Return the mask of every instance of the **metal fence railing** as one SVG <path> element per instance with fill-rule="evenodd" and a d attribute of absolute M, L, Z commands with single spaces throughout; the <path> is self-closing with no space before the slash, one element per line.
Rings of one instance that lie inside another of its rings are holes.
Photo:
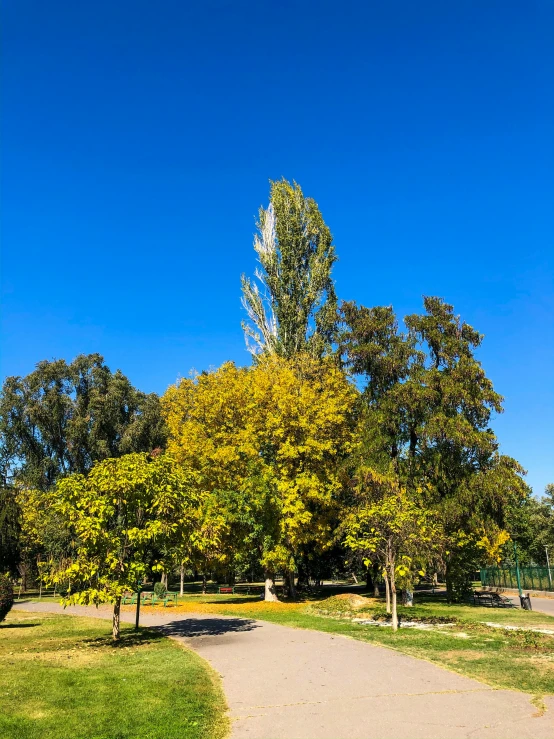
<path fill-rule="evenodd" d="M 533 590 L 554 591 L 554 568 L 550 568 L 538 566 L 520 566 L 519 571 L 520 583 L 523 590 Z M 511 567 L 495 567 L 483 568 L 480 570 L 481 586 L 518 589 L 516 566 Z"/>

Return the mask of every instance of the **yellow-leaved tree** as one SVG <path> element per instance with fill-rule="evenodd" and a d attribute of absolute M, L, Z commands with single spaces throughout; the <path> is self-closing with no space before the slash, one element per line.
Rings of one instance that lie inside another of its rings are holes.
<path fill-rule="evenodd" d="M 330 543 L 332 523 L 340 504 L 342 460 L 351 452 L 354 442 L 352 415 L 357 392 L 330 359 L 318 360 L 302 355 L 290 360 L 274 356 L 262 356 L 252 368 L 239 368 L 228 362 L 217 370 L 184 380 L 169 389 L 161 401 L 170 434 L 168 450 L 175 459 L 198 470 L 206 494 L 219 494 L 228 509 L 236 536 L 227 540 L 227 546 L 244 547 L 257 551 L 266 578 L 265 599 L 276 600 L 274 580 L 277 573 L 284 573 L 294 594 L 295 559 L 303 545 L 313 544 L 322 549 Z"/>

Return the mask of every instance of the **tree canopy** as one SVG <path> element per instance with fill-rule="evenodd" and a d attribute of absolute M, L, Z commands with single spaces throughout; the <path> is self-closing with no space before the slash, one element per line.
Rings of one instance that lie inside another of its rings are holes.
<path fill-rule="evenodd" d="M 150 451 L 165 444 L 166 432 L 160 412 L 158 397 L 154 394 L 147 395 L 134 388 L 126 377 L 118 370 L 112 374 L 100 354 L 80 355 L 69 364 L 64 360 L 40 361 L 33 372 L 25 377 L 7 377 L 0 394 L 0 427 L 2 471 L 4 480 L 18 480 L 30 486 L 46 490 L 62 476 L 73 473 L 85 474 L 96 461 L 136 451 Z"/>
<path fill-rule="evenodd" d="M 254 247 L 262 269 L 256 269 L 254 280 L 242 275 L 243 304 L 249 319 L 242 323 L 248 345 L 253 354 L 264 352 L 290 358 L 299 353 L 307 353 L 317 358 L 330 352 L 336 329 L 336 298 L 331 272 L 336 257 L 330 230 L 325 223 L 316 202 L 311 198 L 305 197 L 299 185 L 283 180 L 271 182 L 270 203 L 267 209 L 260 208 L 258 227 L 259 231 L 254 240 Z"/>
<path fill-rule="evenodd" d="M 276 599 L 275 579 L 281 577 L 290 597 L 311 576 L 318 580 L 329 572 L 361 574 L 369 567 L 374 579 L 383 579 L 395 620 L 397 585 L 408 591 L 426 571 L 445 574 L 450 598 L 462 597 L 477 566 L 502 561 L 513 538 L 526 562 L 545 561 L 545 547 L 554 546 L 553 488 L 540 501 L 532 497 L 519 462 L 501 453 L 492 425 L 504 402 L 478 359 L 483 336 L 454 312 L 454 307 L 438 296 L 424 296 L 422 311 L 399 319 L 392 306 L 367 307 L 348 300 L 338 307 L 331 270 L 337 258 L 330 231 L 314 199 L 305 196 L 298 184 L 282 180 L 271 183 L 269 206 L 260 210 L 254 248 L 260 263 L 253 280 L 242 276 L 243 305 L 249 319 L 242 325 L 254 359 L 248 368 L 228 362 L 171 386 L 162 397 L 138 391 L 120 371 L 112 372 L 99 354 L 82 355 L 73 360 L 41 361 L 27 377 L 7 377 L 0 395 L 0 570 L 41 577 L 68 588 L 64 602 L 113 603 L 115 635 L 121 594 L 146 576 L 162 576 L 179 567 L 182 585 L 185 570 L 229 578 L 254 571 L 266 579 L 265 599 Z"/>

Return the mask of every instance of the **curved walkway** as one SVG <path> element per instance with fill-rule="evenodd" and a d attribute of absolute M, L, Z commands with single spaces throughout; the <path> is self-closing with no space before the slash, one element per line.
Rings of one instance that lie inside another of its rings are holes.
<path fill-rule="evenodd" d="M 540 717 L 528 694 L 496 689 L 428 663 L 385 648 L 321 632 L 295 629 L 259 621 L 219 616 L 160 613 L 141 616 L 142 625 L 158 628 L 165 634 L 186 644 L 207 660 L 221 675 L 230 710 L 233 739 L 554 739 L 554 696 L 546 697 L 547 713 Z M 23 602 L 13 608 L 36 612 L 53 612 L 110 618 L 110 610 L 80 607 L 62 608 L 53 604 Z M 133 621 L 134 613 L 124 612 L 121 620 Z"/>

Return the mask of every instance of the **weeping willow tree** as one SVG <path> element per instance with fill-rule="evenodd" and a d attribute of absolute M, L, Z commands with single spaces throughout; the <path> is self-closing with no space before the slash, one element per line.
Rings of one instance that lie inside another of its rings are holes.
<path fill-rule="evenodd" d="M 305 197 L 299 185 L 283 180 L 271 182 L 269 207 L 260 209 L 254 245 L 260 264 L 253 279 L 242 276 L 242 302 L 249 318 L 242 323 L 248 349 L 253 354 L 267 353 L 289 358 L 301 352 L 318 358 L 329 352 L 334 339 L 336 328 L 337 303 L 331 273 L 336 257 L 331 233 L 324 221 L 316 202 L 311 198 Z"/>

